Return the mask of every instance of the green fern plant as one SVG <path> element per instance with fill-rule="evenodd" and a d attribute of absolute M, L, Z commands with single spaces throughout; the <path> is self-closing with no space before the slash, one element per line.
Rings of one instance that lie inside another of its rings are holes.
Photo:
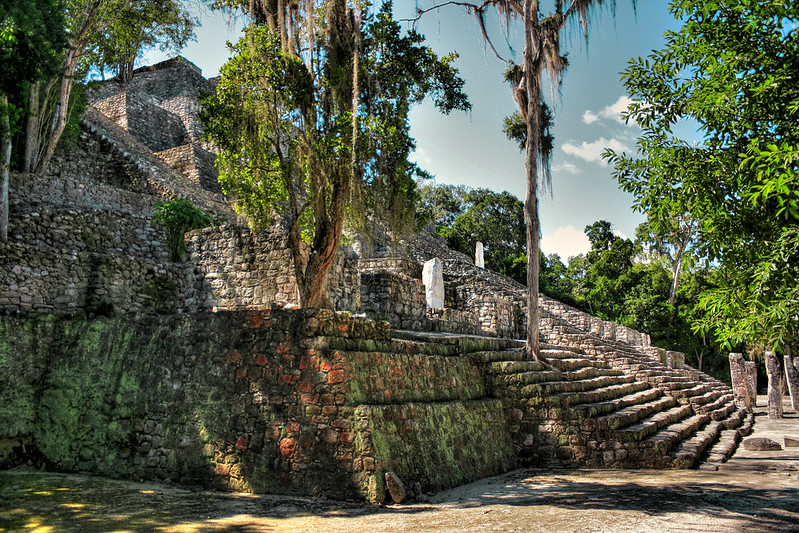
<path fill-rule="evenodd" d="M 198 207 L 195 207 L 189 199 L 178 199 L 173 201 L 161 202 L 156 202 L 153 219 L 153 223 L 163 227 L 166 233 L 166 243 L 171 261 L 181 261 L 186 253 L 184 238 L 185 233 L 194 229 L 198 229 L 215 225 L 218 221 Z"/>

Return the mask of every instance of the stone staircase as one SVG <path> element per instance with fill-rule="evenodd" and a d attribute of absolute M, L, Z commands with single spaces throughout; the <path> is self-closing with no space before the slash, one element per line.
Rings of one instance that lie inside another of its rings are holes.
<path fill-rule="evenodd" d="M 675 428 L 676 435 L 665 429 L 650 437 L 652 441 L 668 448 L 671 462 L 668 466 L 689 468 L 695 465 L 707 450 L 707 461 L 713 463 L 724 462 L 735 449 L 742 436 L 750 433 L 753 420 L 752 414 L 736 406 L 732 391 L 729 386 L 703 373 L 684 365 L 684 359 L 671 360 L 669 352 L 654 347 L 638 347 L 588 334 L 555 319 L 555 325 L 541 332 L 549 339 L 585 352 L 641 382 L 645 382 L 674 400 L 682 411 L 690 414 Z"/>
<path fill-rule="evenodd" d="M 541 353 L 549 364 L 525 360 L 522 341 L 516 341 L 498 350 L 497 339 L 484 339 L 488 344 L 482 345 L 478 337 L 471 336 L 466 355 L 481 368 L 485 378 L 487 395 L 504 400 L 510 425 L 523 463 L 554 466 L 609 468 L 691 468 L 703 461 L 711 464 L 726 461 L 743 436 L 751 430 L 752 416 L 735 406 L 730 388 L 717 380 L 690 368 L 675 368 L 660 361 L 658 349 L 636 347 L 581 332 L 562 322 L 543 331 L 544 342 Z M 411 334 L 428 342 L 455 342 L 456 337 L 441 336 L 437 339 L 418 334 Z"/>

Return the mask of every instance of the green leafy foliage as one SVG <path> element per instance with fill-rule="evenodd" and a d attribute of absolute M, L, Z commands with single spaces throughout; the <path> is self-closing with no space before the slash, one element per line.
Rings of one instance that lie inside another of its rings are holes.
<path fill-rule="evenodd" d="M 153 223 L 163 227 L 166 233 L 166 244 L 172 261 L 181 261 L 186 252 L 184 236 L 186 232 L 215 225 L 219 222 L 196 206 L 188 199 L 178 199 L 173 201 L 157 202 L 154 207 Z"/>
<path fill-rule="evenodd" d="M 706 313 L 700 305 L 700 295 L 721 286 L 723 280 L 719 272 L 701 263 L 687 263 L 673 302 L 669 299 L 672 283 L 671 258 L 651 247 L 647 223 L 641 226 L 635 241 L 615 235 L 611 223 L 601 220 L 585 227 L 585 232 L 592 246 L 588 253 L 572 257 L 566 266 L 557 254 L 540 258 L 539 287 L 544 294 L 601 318 L 649 333 L 656 346 L 686 353 L 689 363 L 724 380 L 728 370 L 721 344 L 700 331 L 694 331 L 691 326 L 706 319 Z M 484 189 L 472 190 L 462 186 L 444 185 L 427 185 L 421 189 L 420 211 L 435 223 L 436 232 L 448 239 L 449 246 L 472 257 L 475 241 L 482 240 L 486 246 L 486 266 L 524 283 L 526 276 L 526 259 L 523 222 L 520 202 L 507 193 L 498 194 Z M 762 272 L 773 271 L 764 266 Z M 729 312 L 730 308 L 718 306 Z"/>
<path fill-rule="evenodd" d="M 608 153 L 622 187 L 636 195 L 638 207 L 647 214 L 653 229 L 667 227 L 668 218 L 694 221 L 692 256 L 712 261 L 719 269 L 717 286 L 707 287 L 700 300 L 696 331 L 712 334 L 728 348 L 744 343 L 772 346 L 790 344 L 796 339 L 791 323 L 799 313 L 799 304 L 794 295 L 798 277 L 790 266 L 795 252 L 795 235 L 799 223 L 797 147 L 799 143 L 799 63 L 794 59 L 799 56 L 799 6 L 791 2 L 673 0 L 670 11 L 683 22 L 680 30 L 667 34 L 667 46 L 645 58 L 634 59 L 622 77 L 634 102 L 627 115 L 645 129 L 638 143 L 638 157 Z M 685 119 L 697 122 L 703 134 L 702 143 L 692 144 L 673 135 L 674 126 Z"/>
<path fill-rule="evenodd" d="M 632 241 L 615 235 L 608 221 L 599 221 L 586 227 L 585 231 L 593 247 L 587 254 L 572 257 L 567 268 L 551 269 L 558 277 L 550 277 L 547 284 L 557 286 L 560 292 L 552 296 L 601 318 L 649 333 L 655 346 L 685 352 L 691 365 L 723 378 L 726 371 L 726 357 L 721 351 L 720 345 L 693 331 L 691 325 L 704 315 L 697 305 L 701 293 L 715 286 L 716 272 L 705 267 L 693 266 L 685 271 L 673 303 L 669 301 L 671 282 L 670 262 L 659 257 L 644 252 L 646 242 L 640 240 Z"/>
<path fill-rule="evenodd" d="M 94 31 L 90 37 L 92 43 L 90 51 L 84 61 L 103 74 L 107 67 L 111 67 L 122 80 L 129 81 L 136 60 L 149 49 L 157 48 L 163 52 L 171 52 L 176 53 L 194 37 L 194 29 L 200 22 L 188 12 L 182 0 L 117 0 L 112 7 L 115 11 L 115 15 L 108 24 Z"/>
<path fill-rule="evenodd" d="M 338 0 L 331 9 L 317 10 L 322 4 L 303 4 L 299 12 L 286 19 L 285 5 L 261 5 L 251 13 L 258 22 L 247 29 L 245 37 L 232 48 L 233 58 L 223 67 L 217 93 L 205 100 L 203 118 L 208 136 L 222 148 L 217 164 L 223 189 L 236 199 L 236 208 L 256 226 L 269 225 L 278 217 L 288 226 L 302 306 L 325 306 L 326 277 L 335 249 L 339 246 L 345 221 L 364 230 L 369 216 L 388 221 L 395 230 L 411 227 L 417 192 L 416 179 L 428 175 L 407 159 L 415 147 L 407 118 L 411 106 L 430 96 L 442 112 L 469 108 L 457 71 L 452 65 L 456 55 L 440 57 L 422 43 L 424 37 L 412 31 L 403 35 L 399 24 L 391 18 L 391 2 L 384 3 L 379 11 L 362 16 L 360 5 Z M 248 3 L 226 2 L 227 6 L 242 6 Z M 316 19 L 324 11 L 326 19 Z"/>
<path fill-rule="evenodd" d="M 446 238 L 450 247 L 473 258 L 477 241 L 483 243 L 486 267 L 524 283 L 526 275 L 526 240 L 523 204 L 514 196 L 507 192 L 497 193 L 488 189 L 470 189 L 462 186 L 441 185 L 423 187 L 420 210 L 426 218 L 435 222 L 437 233 Z"/>
<path fill-rule="evenodd" d="M 64 49 L 67 43 L 63 4 L 60 0 L 45 0 L 34 2 L 27 0 L 8 0 L 0 4 L 0 63 L 2 70 L 0 77 L 0 95 L 5 95 L 8 99 L 8 106 L 0 110 L 0 113 L 8 113 L 10 131 L 0 133 L 11 136 L 13 149 L 12 167 L 19 167 L 20 150 L 24 142 L 24 121 L 28 113 L 29 92 L 32 84 L 56 74 L 60 68 Z"/>

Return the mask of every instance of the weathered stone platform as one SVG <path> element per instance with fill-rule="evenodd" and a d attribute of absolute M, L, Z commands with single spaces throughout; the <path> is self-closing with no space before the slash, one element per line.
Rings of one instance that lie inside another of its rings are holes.
<path fill-rule="evenodd" d="M 654 382 L 638 379 L 633 372 L 642 372 L 644 355 L 623 352 L 590 338 L 602 356 L 545 344 L 552 370 L 523 359 L 519 341 L 480 336 L 391 331 L 387 324 L 325 311 L 226 312 L 116 319 L 82 320 L 56 317 L 6 318 L 0 321 L 0 466 L 34 458 L 50 468 L 128 478 L 171 479 L 182 484 L 271 493 L 317 495 L 385 501 L 384 473 L 393 471 L 404 481 L 411 497 L 504 472 L 522 464 L 627 468 L 692 466 L 724 431 L 739 435 L 744 413 L 728 405 L 721 387 L 689 370 L 678 380 L 650 359 L 647 369 Z"/>

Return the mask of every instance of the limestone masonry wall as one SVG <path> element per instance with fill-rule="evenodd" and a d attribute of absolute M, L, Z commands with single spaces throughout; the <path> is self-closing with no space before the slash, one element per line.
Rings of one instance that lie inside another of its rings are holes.
<path fill-rule="evenodd" d="M 387 326 L 323 311 L 260 311 L 211 313 L 129 320 L 3 319 L 0 326 L 0 450 L 37 449 L 44 463 L 62 470 L 76 470 L 124 478 L 171 479 L 186 485 L 209 485 L 225 489 L 362 498 L 380 502 L 385 497 L 384 472 L 389 468 L 404 478 L 411 493 L 439 489 L 510 469 L 515 462 L 501 401 L 487 399 L 480 372 L 468 359 L 420 352 L 418 345 L 390 340 Z M 14 455 L 0 453 L 0 467 Z"/>
<path fill-rule="evenodd" d="M 216 310 L 268 309 L 275 305 L 282 306 L 298 306 L 298 300 L 293 261 L 286 234 L 277 227 L 256 231 L 240 226 L 231 225 L 197 230 L 187 234 L 187 263 L 193 265 L 190 287 L 186 295 L 187 311 Z M 360 299 L 360 278 L 356 263 L 339 254 L 329 272 L 329 298 L 337 309 L 354 310 L 358 308 Z"/>
<path fill-rule="evenodd" d="M 634 346 L 647 347 L 651 346 L 651 340 L 648 334 L 633 329 L 625 326 L 594 317 L 587 313 L 578 310 L 568 305 L 547 297 L 541 297 L 540 306 L 545 325 L 552 323 L 546 319 L 547 315 L 554 317 L 571 325 L 580 330 L 594 334 L 604 339 L 623 342 Z"/>

